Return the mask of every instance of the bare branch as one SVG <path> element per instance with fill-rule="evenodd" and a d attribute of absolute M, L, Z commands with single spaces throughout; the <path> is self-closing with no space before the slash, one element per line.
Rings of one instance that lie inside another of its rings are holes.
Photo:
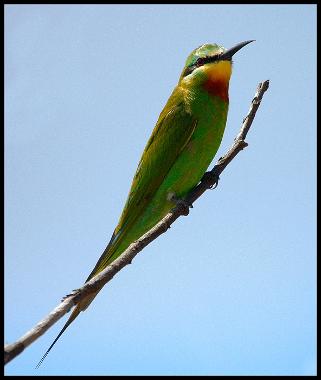
<path fill-rule="evenodd" d="M 96 276 L 80 288 L 67 295 L 57 307 L 34 327 L 13 344 L 6 345 L 4 359 L 5 364 L 12 360 L 34 341 L 43 334 L 57 321 L 75 305 L 89 294 L 94 293 L 113 278 L 123 267 L 131 263 L 134 257 L 145 247 L 159 236 L 167 231 L 179 216 L 186 215 L 186 210 L 181 203 L 170 212 L 157 224 L 150 230 L 140 238 L 129 246 L 120 256 Z M 199 184 L 190 192 L 186 199 L 189 204 L 193 204 L 207 189 L 213 188 L 218 182 L 219 176 L 241 150 L 245 148 L 248 144 L 244 141 L 251 126 L 260 103 L 265 92 L 269 86 L 268 80 L 259 84 L 255 95 L 252 101 L 248 115 L 243 119 L 243 123 L 241 129 L 232 146 L 224 156 L 220 158 L 212 170 L 206 173 Z"/>

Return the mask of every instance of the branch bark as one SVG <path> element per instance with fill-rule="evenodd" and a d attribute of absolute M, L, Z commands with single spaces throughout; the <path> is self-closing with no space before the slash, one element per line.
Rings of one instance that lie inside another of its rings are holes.
<path fill-rule="evenodd" d="M 63 298 L 62 302 L 34 327 L 14 343 L 6 345 L 4 349 L 4 364 L 8 363 L 45 332 L 74 306 L 87 295 L 96 291 L 112 279 L 122 268 L 131 263 L 135 256 L 145 247 L 159 236 L 167 231 L 171 224 L 182 215 L 186 215 L 186 208 L 183 204 L 179 204 L 170 212 L 157 224 L 150 230 L 140 238 L 129 246 L 116 260 L 83 286 L 70 294 Z M 205 191 L 216 186 L 220 175 L 241 150 L 247 146 L 245 139 L 254 119 L 264 94 L 269 87 L 269 81 L 267 80 L 259 84 L 247 115 L 243 120 L 242 126 L 231 147 L 225 155 L 219 159 L 217 163 L 212 170 L 206 173 L 199 184 L 192 190 L 186 198 L 187 203 L 192 205 Z"/>

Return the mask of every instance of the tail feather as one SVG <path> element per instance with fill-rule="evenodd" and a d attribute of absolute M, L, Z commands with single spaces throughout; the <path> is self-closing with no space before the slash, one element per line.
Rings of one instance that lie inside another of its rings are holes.
<path fill-rule="evenodd" d="M 56 343 L 64 332 L 76 318 L 77 318 L 81 311 L 83 311 L 86 309 L 96 296 L 100 290 L 100 288 L 96 293 L 88 295 L 88 296 L 78 303 L 67 321 L 58 335 L 50 346 L 45 353 L 39 362 L 36 367 L 36 369 L 40 367 L 40 366 Z"/>
<path fill-rule="evenodd" d="M 36 369 L 40 367 L 40 366 L 56 343 L 64 332 L 77 317 L 80 313 L 80 312 L 85 310 L 93 300 L 96 296 L 103 286 L 96 292 L 92 294 L 90 294 L 77 304 L 69 318 L 58 335 L 50 346 L 45 353 L 37 365 Z M 113 245 L 115 234 L 114 232 L 109 243 L 103 253 L 96 265 L 85 282 L 86 283 L 98 273 L 106 266 L 105 262 L 109 256 L 111 252 L 111 248 Z"/>
<path fill-rule="evenodd" d="M 36 367 L 36 369 L 40 367 L 40 366 L 47 356 L 53 347 L 64 332 L 77 317 L 81 311 L 81 310 L 77 305 L 75 309 L 73 311 L 69 318 L 60 332 L 53 342 L 47 350 L 39 362 Z"/>

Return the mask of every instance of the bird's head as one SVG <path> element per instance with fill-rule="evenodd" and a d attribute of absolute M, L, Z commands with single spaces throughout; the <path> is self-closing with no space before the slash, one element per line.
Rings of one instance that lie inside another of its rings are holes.
<path fill-rule="evenodd" d="M 184 68 L 180 77 L 179 84 L 188 87 L 197 87 L 202 86 L 212 95 L 216 95 L 225 98 L 228 96 L 228 86 L 232 70 L 232 58 L 235 53 L 254 40 L 250 40 L 238 44 L 230 49 L 226 49 L 223 47 L 216 44 L 205 44 L 195 49 L 187 58 Z"/>

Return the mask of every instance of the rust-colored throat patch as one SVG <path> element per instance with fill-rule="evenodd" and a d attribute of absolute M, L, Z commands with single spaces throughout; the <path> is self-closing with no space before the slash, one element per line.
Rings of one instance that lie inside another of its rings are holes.
<path fill-rule="evenodd" d="M 229 82 L 232 71 L 232 65 L 230 61 L 222 61 L 216 62 L 206 66 L 204 69 L 207 76 L 207 79 L 204 84 L 204 87 L 209 94 L 213 96 L 219 96 L 223 101 L 228 101 L 228 92 Z"/>

